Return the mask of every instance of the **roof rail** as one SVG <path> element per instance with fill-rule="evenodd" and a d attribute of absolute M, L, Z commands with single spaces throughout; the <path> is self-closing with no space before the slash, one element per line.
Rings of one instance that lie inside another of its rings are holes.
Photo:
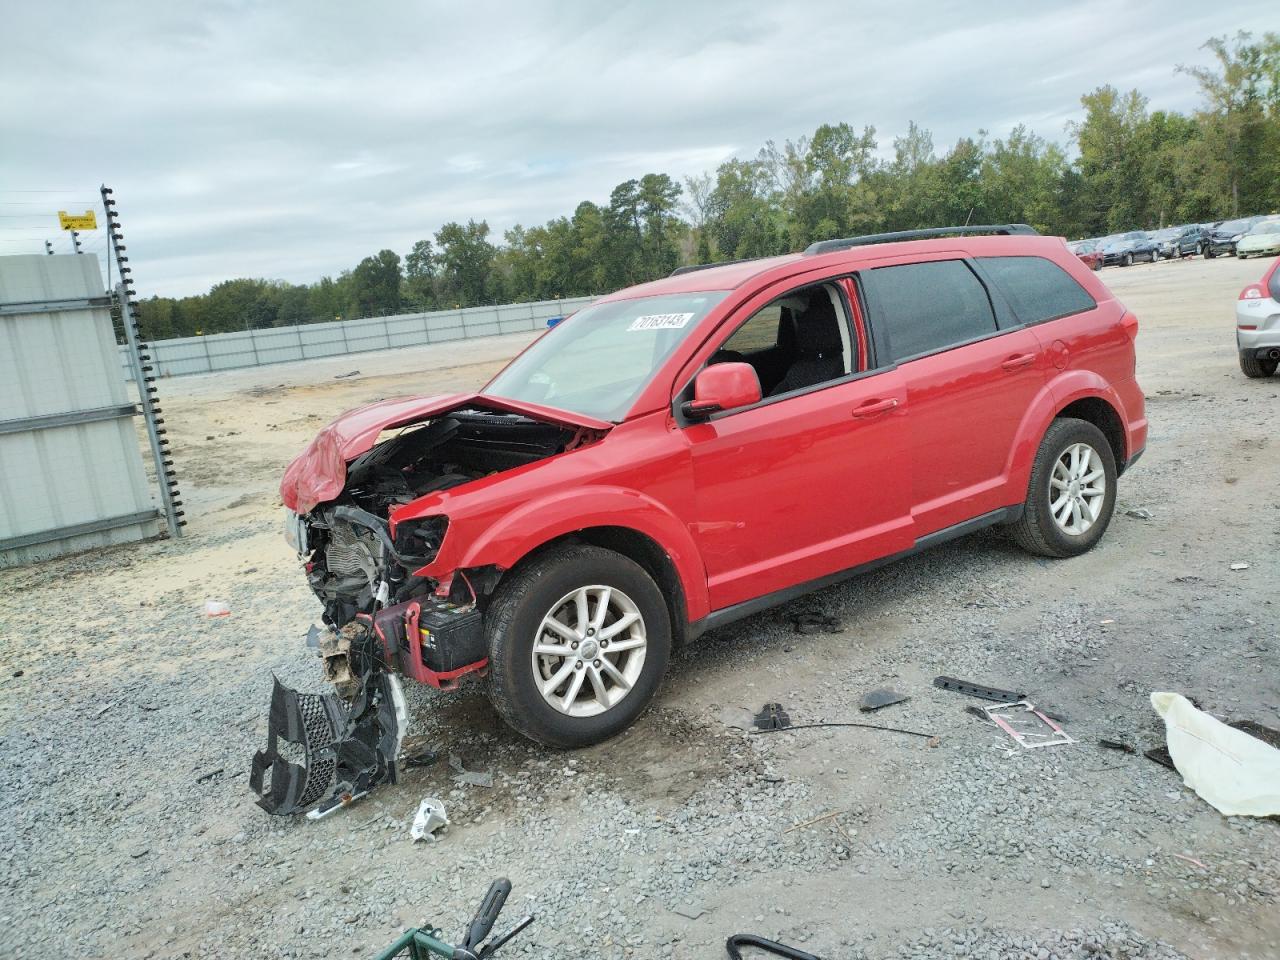
<path fill-rule="evenodd" d="M 1002 225 L 977 225 L 944 227 L 908 230 L 813 242 L 804 251 L 805 256 L 836 251 L 858 246 L 892 242 L 974 234 L 1027 235 L 1039 235 L 1038 231 L 1026 224 L 1006 224 Z"/>
<path fill-rule="evenodd" d="M 681 266 L 674 269 L 668 276 L 673 277 L 684 274 L 702 270 L 743 263 L 759 258 L 741 258 L 733 260 L 700 264 L 693 264 Z"/>

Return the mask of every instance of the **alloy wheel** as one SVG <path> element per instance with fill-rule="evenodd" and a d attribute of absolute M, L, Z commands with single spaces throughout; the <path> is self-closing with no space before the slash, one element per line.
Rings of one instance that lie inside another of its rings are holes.
<path fill-rule="evenodd" d="M 531 652 L 535 683 L 545 702 L 558 712 L 573 717 L 594 717 L 611 709 L 627 696 L 640 678 L 646 655 L 647 640 L 644 620 L 637 605 L 623 591 L 602 584 L 580 587 L 561 598 L 543 617 Z"/>
<path fill-rule="evenodd" d="M 1089 444 L 1077 442 L 1066 448 L 1055 463 L 1049 480 L 1050 512 L 1057 527 L 1068 535 L 1079 536 L 1087 532 L 1099 518 L 1106 496 L 1106 475 L 1101 457 Z"/>

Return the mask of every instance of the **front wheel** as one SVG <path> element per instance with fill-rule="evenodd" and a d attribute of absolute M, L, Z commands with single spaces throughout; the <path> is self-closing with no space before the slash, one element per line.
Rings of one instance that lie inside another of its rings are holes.
<path fill-rule="evenodd" d="M 1239 355 L 1239 361 L 1242 372 L 1249 378 L 1264 378 L 1272 376 L 1280 365 L 1280 361 L 1260 358 L 1255 355 L 1242 352 Z"/>
<path fill-rule="evenodd" d="M 1127 253 L 1124 258 L 1123 265 L 1127 267 L 1132 266 L 1134 262 L 1134 258 L 1132 253 Z"/>
<path fill-rule="evenodd" d="M 659 587 L 641 566 L 620 554 L 594 546 L 570 544 L 549 549 L 504 579 L 486 617 L 489 652 L 489 697 L 504 720 L 527 737 L 555 748 L 585 747 L 613 737 L 632 724 L 654 696 L 665 672 L 671 648 L 670 614 Z"/>
<path fill-rule="evenodd" d="M 1061 558 L 1079 555 L 1095 546 L 1107 528 L 1114 509 L 1117 475 L 1115 459 L 1107 439 L 1097 427 L 1087 421 L 1071 418 L 1059 418 L 1052 423 L 1043 439 L 1034 461 L 1022 516 L 1012 527 L 1013 538 L 1022 548 L 1036 555 Z"/>

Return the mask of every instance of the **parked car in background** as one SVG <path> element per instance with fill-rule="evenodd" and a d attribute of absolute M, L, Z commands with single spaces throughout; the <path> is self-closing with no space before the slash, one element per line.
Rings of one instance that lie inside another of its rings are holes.
<path fill-rule="evenodd" d="M 1276 259 L 1259 282 L 1247 285 L 1239 295 L 1236 312 L 1237 321 L 1236 336 L 1241 369 L 1248 378 L 1270 377 L 1280 366 L 1280 268 L 1280 259 Z"/>
<path fill-rule="evenodd" d="M 1142 454 L 1148 437 L 1143 394 L 1134 376 L 1138 320 L 1063 244 L 1022 225 L 944 228 L 817 242 L 799 254 L 677 270 L 670 277 L 611 293 L 547 331 L 477 393 L 382 400 L 338 418 L 288 467 L 281 486 L 289 538 L 324 609 L 326 632 L 316 640 L 331 679 L 396 672 L 436 687 L 452 687 L 465 675 L 482 680 L 500 716 L 533 740 L 560 747 L 582 747 L 618 734 L 640 714 L 658 689 L 675 644 L 875 566 L 989 526 L 1006 524 L 1019 546 L 1041 557 L 1075 557 L 1095 547 L 1111 520 L 1119 478 Z"/>
<path fill-rule="evenodd" d="M 1178 256 L 1177 247 L 1177 241 L 1183 228 L 1179 226 L 1170 226 L 1154 232 L 1150 234 L 1151 239 L 1157 244 L 1157 253 L 1160 258 L 1167 259 L 1172 259 Z"/>
<path fill-rule="evenodd" d="M 1252 227 L 1236 244 L 1236 255 L 1242 259 L 1252 256 L 1267 256 L 1280 254 L 1280 217 L 1261 221 Z"/>
<path fill-rule="evenodd" d="M 1157 245 L 1144 231 L 1132 231 L 1107 238 L 1103 247 L 1104 265 L 1112 265 L 1131 266 L 1135 261 L 1155 262 L 1158 257 Z"/>
<path fill-rule="evenodd" d="M 1095 239 L 1087 239 L 1069 243 L 1068 248 L 1073 253 L 1090 269 L 1096 271 L 1102 268 L 1103 256 L 1099 245 L 1099 241 Z"/>
<path fill-rule="evenodd" d="M 1202 224 L 1189 224 L 1179 228 L 1180 232 L 1174 242 L 1174 246 L 1177 256 L 1182 257 L 1204 254 L 1207 247 L 1208 237 L 1212 229 L 1212 225 Z"/>
<path fill-rule="evenodd" d="M 1211 258 L 1220 254 L 1235 255 L 1236 245 L 1254 225 L 1266 218 L 1262 216 L 1255 216 L 1223 221 L 1215 225 L 1209 235 L 1205 250 L 1205 256 Z"/>

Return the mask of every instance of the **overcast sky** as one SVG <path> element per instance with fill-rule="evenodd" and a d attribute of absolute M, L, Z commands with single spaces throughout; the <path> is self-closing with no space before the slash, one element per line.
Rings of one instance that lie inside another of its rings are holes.
<path fill-rule="evenodd" d="M 385 246 L 403 254 L 447 220 L 488 219 L 496 238 L 508 227 L 570 213 L 583 198 L 603 203 L 616 183 L 654 171 L 682 177 L 836 121 L 875 126 L 885 149 L 912 119 L 930 129 L 939 150 L 982 127 L 1000 137 L 1020 121 L 1046 137 L 1065 141 L 1064 124 L 1079 117 L 1079 95 L 1105 83 L 1143 90 L 1154 108 L 1190 110 L 1197 101 L 1194 81 L 1173 71 L 1176 64 L 1208 62 L 1200 46 L 1209 35 L 1277 28 L 1276 1 L 1242 2 L 959 3 L 571 3 L 394 3 L 82 2 L 6 4 L 0 86 L 0 253 L 35 252 L 46 235 L 67 247 L 53 214 L 95 200 L 102 181 L 115 188 L 140 295 L 201 293 L 217 280 L 254 275 L 306 283 L 339 272 Z M 101 249 L 104 232 L 85 237 Z"/>

